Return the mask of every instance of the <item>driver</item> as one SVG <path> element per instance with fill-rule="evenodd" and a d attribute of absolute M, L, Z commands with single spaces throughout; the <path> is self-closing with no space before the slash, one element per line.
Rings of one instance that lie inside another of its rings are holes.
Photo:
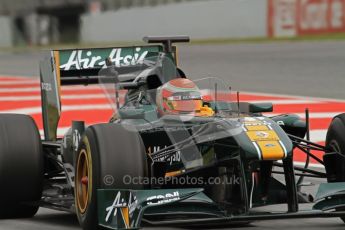
<path fill-rule="evenodd" d="M 214 114 L 213 109 L 203 104 L 202 96 L 200 90 L 194 82 L 188 79 L 184 78 L 178 78 L 169 81 L 157 89 L 156 102 L 159 114 L 162 116 L 165 115 L 190 114 L 198 116 L 213 116 Z"/>

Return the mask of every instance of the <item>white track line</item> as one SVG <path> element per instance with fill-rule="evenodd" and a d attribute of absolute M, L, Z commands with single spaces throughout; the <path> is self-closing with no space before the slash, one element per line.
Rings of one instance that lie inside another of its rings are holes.
<path fill-rule="evenodd" d="M 41 100 L 41 96 L 0 96 L 0 101 L 37 101 Z"/>
<path fill-rule="evenodd" d="M 70 127 L 61 127 L 61 128 L 59 127 L 57 131 L 57 136 L 59 137 L 63 137 L 66 133 Z M 44 136 L 44 130 L 42 129 L 39 130 L 41 136 Z"/>
<path fill-rule="evenodd" d="M 111 105 L 109 104 L 90 104 L 86 105 L 63 105 L 62 107 L 62 111 L 72 111 L 97 110 L 104 110 L 111 109 Z M 25 108 L 9 110 L 0 111 L 2 113 L 7 113 L 26 114 L 32 115 L 34 114 L 38 114 L 42 112 L 41 107 L 32 107 L 28 108 Z"/>
<path fill-rule="evenodd" d="M 39 81 L 35 80 L 27 80 L 19 81 L 21 80 L 13 81 L 1 81 L 1 78 L 0 80 L 0 86 L 13 85 L 30 85 L 35 84 L 39 85 Z"/>
<path fill-rule="evenodd" d="M 81 99 L 94 99 L 107 98 L 105 94 L 104 93 L 101 93 L 97 94 L 80 94 L 62 95 L 62 99 L 64 100 Z M 0 101 L 39 101 L 41 100 L 41 96 L 7 96 L 1 97 L 0 95 Z"/>
<path fill-rule="evenodd" d="M 327 132 L 327 130 L 323 129 L 314 129 L 310 131 L 310 140 L 313 142 L 321 142 L 325 141 Z"/>
<path fill-rule="evenodd" d="M 20 80 L 24 79 L 22 80 L 26 79 L 39 80 L 39 76 L 26 75 L 26 76 L 21 75 L 21 76 L 16 75 L 0 74 L 0 80 L 4 78 L 8 78 L 6 79 L 11 78 Z"/>
<path fill-rule="evenodd" d="M 30 92 L 40 92 L 40 88 L 39 86 L 37 87 L 19 88 L 0 88 L 0 93 L 13 93 Z M 64 87 L 63 86 L 62 91 L 70 91 L 87 90 L 93 90 L 97 89 L 101 90 L 102 88 L 99 86 L 96 85 L 92 86 L 74 86 Z"/>
<path fill-rule="evenodd" d="M 276 105 L 291 104 L 307 104 L 305 105 L 311 104 L 324 103 L 324 102 L 312 100 L 298 100 L 300 99 L 292 100 L 289 99 L 285 100 L 249 100 L 247 101 L 254 104 L 259 103 L 265 103 L 269 102 Z"/>
<path fill-rule="evenodd" d="M 309 168 L 319 168 L 324 169 L 324 166 L 320 164 L 316 163 L 309 163 Z M 301 167 L 305 166 L 305 162 L 295 161 L 294 160 L 294 165 L 297 166 L 303 166 Z M 280 160 L 277 162 L 282 163 L 282 161 Z"/>
<path fill-rule="evenodd" d="M 341 111 L 337 112 L 312 112 L 309 114 L 310 118 L 332 118 L 337 115 L 342 113 L 345 111 Z M 268 113 L 265 115 L 270 117 L 274 116 L 277 116 L 283 114 L 287 114 L 285 113 Z M 303 118 L 305 117 L 305 113 L 291 113 L 299 116 Z"/>
<path fill-rule="evenodd" d="M 12 93 L 29 92 L 40 92 L 40 88 L 38 87 L 31 87 L 27 88 L 0 88 L 0 93 Z"/>
<path fill-rule="evenodd" d="M 241 91 L 239 92 L 247 95 L 247 94 L 255 96 L 256 95 L 260 96 L 275 97 L 283 97 L 293 99 L 311 100 L 323 101 L 332 102 L 345 102 L 345 100 L 343 99 L 328 98 L 316 97 L 312 97 L 296 95 L 292 96 L 293 95 L 281 94 L 269 93 L 255 92 Z"/>

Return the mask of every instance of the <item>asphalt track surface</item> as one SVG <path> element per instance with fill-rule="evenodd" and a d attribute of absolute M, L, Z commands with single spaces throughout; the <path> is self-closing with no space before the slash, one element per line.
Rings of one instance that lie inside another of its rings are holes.
<path fill-rule="evenodd" d="M 345 42 L 301 42 L 295 43 L 251 44 L 192 46 L 180 46 L 180 65 L 191 78 L 199 78 L 207 76 L 214 76 L 221 77 L 231 83 L 233 89 L 237 89 L 243 91 L 273 93 L 342 99 L 345 99 L 345 93 L 343 89 L 345 85 Z M 33 219 L 11 220 L 0 220 L 0 230 L 35 230 L 80 229 L 77 221 L 74 215 L 44 209 L 40 209 L 39 213 Z M 344 225 L 339 218 L 332 218 L 326 219 L 319 218 L 315 219 L 279 220 L 256 222 L 244 227 L 235 225 L 227 228 L 238 229 L 344 229 Z M 40 51 L 30 53 L 0 53 L 0 74 L 16 76 L 38 76 L 38 61 L 44 56 Z M 272 208 L 276 210 L 285 210 L 285 206 L 280 205 Z M 332 108 L 327 108 L 327 112 L 342 112 L 334 109 L 334 104 Z M 315 193 L 315 186 L 306 189 L 311 193 Z M 323 117 L 320 119 L 327 119 L 322 123 L 327 123 L 331 117 Z M 144 229 L 172 229 L 170 228 L 152 228 L 148 227 Z M 295 112 L 302 112 L 299 107 Z M 342 110 L 342 104 L 337 108 Z M 311 182 L 318 183 L 317 179 Z M 297 108 L 295 104 L 291 109 Z M 317 129 L 326 127 L 314 127 Z"/>

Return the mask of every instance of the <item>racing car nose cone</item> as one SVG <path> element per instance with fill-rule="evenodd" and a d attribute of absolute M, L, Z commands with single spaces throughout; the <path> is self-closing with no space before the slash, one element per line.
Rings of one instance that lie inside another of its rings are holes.
<path fill-rule="evenodd" d="M 82 184 L 87 185 L 88 185 L 88 178 L 89 177 L 86 176 L 82 177 L 81 182 Z"/>

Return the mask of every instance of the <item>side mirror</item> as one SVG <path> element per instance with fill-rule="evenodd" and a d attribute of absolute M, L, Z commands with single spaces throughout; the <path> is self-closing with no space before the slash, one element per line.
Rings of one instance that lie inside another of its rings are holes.
<path fill-rule="evenodd" d="M 120 118 L 125 119 L 144 119 L 145 117 L 145 110 L 143 109 L 120 109 L 118 111 Z"/>
<path fill-rule="evenodd" d="M 249 112 L 252 113 L 256 113 L 269 112 L 273 112 L 273 104 L 271 103 L 250 103 L 249 106 Z"/>

